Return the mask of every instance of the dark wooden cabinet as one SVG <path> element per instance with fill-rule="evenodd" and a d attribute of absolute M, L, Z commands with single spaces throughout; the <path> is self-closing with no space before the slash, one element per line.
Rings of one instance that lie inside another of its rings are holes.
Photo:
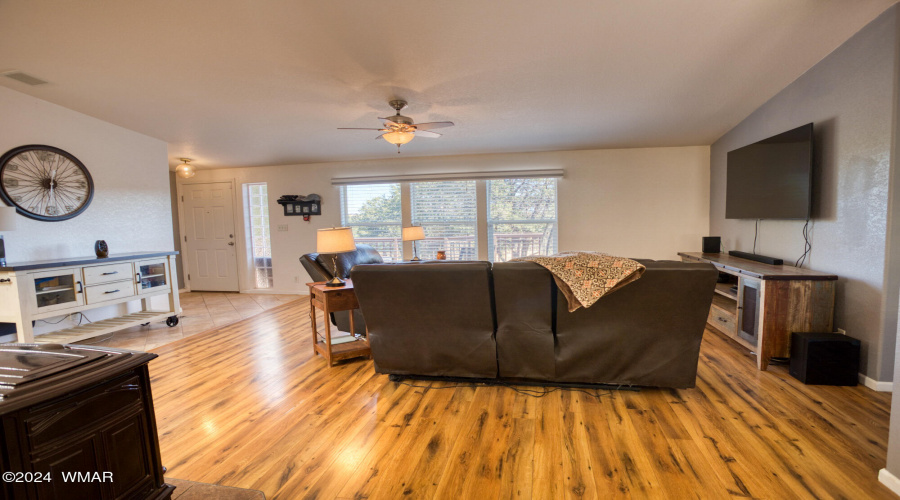
<path fill-rule="evenodd" d="M 175 488 L 164 483 L 147 364 L 157 355 L 89 346 L 0 344 L 0 432 L 3 472 L 22 473 L 24 480 L 0 483 L 3 499 L 168 499 Z"/>

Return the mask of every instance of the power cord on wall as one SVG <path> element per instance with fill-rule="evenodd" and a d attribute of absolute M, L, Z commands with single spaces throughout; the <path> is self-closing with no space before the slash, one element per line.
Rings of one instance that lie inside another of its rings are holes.
<path fill-rule="evenodd" d="M 757 240 L 759 229 L 760 219 L 757 219 L 755 223 L 755 230 L 753 248 L 751 253 L 756 254 Z"/>
<path fill-rule="evenodd" d="M 802 230 L 802 234 L 804 239 L 804 250 L 803 254 L 799 257 L 795 263 L 795 267 L 801 268 L 804 264 L 810 252 L 812 247 L 809 235 L 809 228 L 810 220 L 807 218 Z"/>

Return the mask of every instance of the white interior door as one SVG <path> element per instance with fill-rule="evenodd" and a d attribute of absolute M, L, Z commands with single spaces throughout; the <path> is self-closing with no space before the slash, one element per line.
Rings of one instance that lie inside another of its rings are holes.
<path fill-rule="evenodd" d="M 239 291 L 233 209 L 233 189 L 230 181 L 216 183 L 192 184 L 184 185 L 182 191 L 184 198 L 183 204 L 187 249 L 188 271 L 191 290 L 208 291 Z"/>

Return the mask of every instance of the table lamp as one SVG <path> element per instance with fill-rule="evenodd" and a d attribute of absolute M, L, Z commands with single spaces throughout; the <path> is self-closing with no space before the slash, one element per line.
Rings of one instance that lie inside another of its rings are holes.
<path fill-rule="evenodd" d="M 11 231 L 16 229 L 16 207 L 0 207 L 0 232 Z M 0 234 L 0 266 L 6 266 L 5 246 L 2 234 Z"/>
<path fill-rule="evenodd" d="M 419 226 L 411 226 L 402 228 L 402 241 L 412 241 L 413 243 L 414 256 L 412 261 L 418 261 L 420 260 L 417 255 L 416 245 L 416 241 L 425 239 L 424 231 L 423 227 Z"/>
<path fill-rule="evenodd" d="M 338 227 L 334 228 L 319 229 L 317 232 L 317 252 L 321 254 L 332 254 L 334 276 L 331 281 L 327 282 L 325 286 L 332 287 L 338 287 L 345 286 L 345 282 L 338 276 L 336 262 L 336 253 L 355 251 L 356 247 L 351 227 Z"/>

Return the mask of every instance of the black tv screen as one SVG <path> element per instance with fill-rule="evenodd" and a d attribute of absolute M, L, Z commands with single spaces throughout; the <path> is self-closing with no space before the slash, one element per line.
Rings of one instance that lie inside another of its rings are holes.
<path fill-rule="evenodd" d="M 813 145 L 813 124 L 811 123 L 727 153 L 726 219 L 806 219 L 810 218 Z"/>

